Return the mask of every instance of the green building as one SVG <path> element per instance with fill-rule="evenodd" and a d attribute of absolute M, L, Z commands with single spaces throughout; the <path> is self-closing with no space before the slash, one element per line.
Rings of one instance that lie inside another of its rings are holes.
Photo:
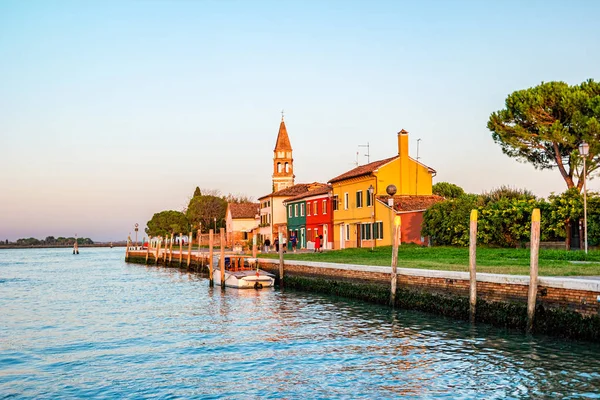
<path fill-rule="evenodd" d="M 287 237 L 288 249 L 291 249 L 291 239 L 290 241 L 293 232 L 297 239 L 297 249 L 306 248 L 306 202 L 303 200 L 294 200 L 292 198 L 287 200 L 283 203 L 286 207 L 287 225 Z"/>

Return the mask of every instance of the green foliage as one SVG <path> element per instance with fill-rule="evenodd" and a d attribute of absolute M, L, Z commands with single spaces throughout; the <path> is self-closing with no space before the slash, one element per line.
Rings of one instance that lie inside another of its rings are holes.
<path fill-rule="evenodd" d="M 454 184 L 446 182 L 438 182 L 432 186 L 432 192 L 434 195 L 438 195 L 443 197 L 447 199 L 452 199 L 460 197 L 465 194 L 464 190 L 460 187 Z"/>
<path fill-rule="evenodd" d="M 194 227 L 202 226 L 202 231 L 206 232 L 215 226 L 215 217 L 217 229 L 225 226 L 225 215 L 227 207 L 227 202 L 221 197 L 213 195 L 204 195 L 192 198 L 186 212 L 187 218 Z"/>
<path fill-rule="evenodd" d="M 154 214 L 151 220 L 147 222 L 146 233 L 151 236 L 164 236 L 173 233 L 188 233 L 189 231 L 190 225 L 186 215 L 178 211 L 168 210 L 170 211 L 164 211 Z"/>
<path fill-rule="evenodd" d="M 571 86 L 563 82 L 552 82 L 544 83 L 532 88 L 516 91 L 509 95 L 504 103 L 506 108 L 491 114 L 487 126 L 492 133 L 493 140 L 500 145 L 504 153 L 520 161 L 530 163 L 539 169 L 551 169 L 558 168 L 568 188 L 576 187 L 581 190 L 583 182 L 583 174 L 578 146 L 584 141 L 589 144 L 589 155 L 587 159 L 587 176 L 600 166 L 600 84 L 591 79 L 579 85 Z"/>
<path fill-rule="evenodd" d="M 534 194 L 530 190 L 513 188 L 504 185 L 489 192 L 485 192 L 480 195 L 481 201 L 485 204 L 502 200 L 531 200 L 536 198 Z"/>
<path fill-rule="evenodd" d="M 202 196 L 202 195 L 201 191 L 199 187 L 196 187 L 196 188 L 193 194 L 193 198 Z"/>
<path fill-rule="evenodd" d="M 478 196 L 473 195 L 466 195 L 456 199 L 452 199 L 437 203 L 424 212 L 424 216 L 422 230 L 422 235 L 430 237 L 433 244 L 438 245 L 451 245 L 466 246 L 469 242 L 469 217 L 471 210 L 477 207 Z"/>

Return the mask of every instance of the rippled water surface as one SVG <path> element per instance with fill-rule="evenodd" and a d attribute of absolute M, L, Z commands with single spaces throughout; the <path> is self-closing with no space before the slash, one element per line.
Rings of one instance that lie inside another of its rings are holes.
<path fill-rule="evenodd" d="M 210 289 L 205 277 L 177 270 L 125 264 L 123 249 L 83 249 L 78 257 L 71 254 L 71 249 L 0 250 L 0 398 L 268 398 L 517 398 L 600 398 L 600 346 L 587 343 L 567 342 L 545 337 L 531 338 L 485 326 L 472 327 L 468 324 L 425 314 L 336 299 L 313 294 L 273 290 L 245 291 Z"/>

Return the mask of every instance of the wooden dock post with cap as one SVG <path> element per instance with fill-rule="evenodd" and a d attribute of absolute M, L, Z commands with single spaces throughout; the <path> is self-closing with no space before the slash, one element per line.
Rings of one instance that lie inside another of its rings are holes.
<path fill-rule="evenodd" d="M 162 238 L 160 235 L 157 239 L 157 245 L 155 251 L 155 264 L 158 265 L 160 254 L 161 246 L 162 242 Z"/>
<path fill-rule="evenodd" d="M 214 233 L 213 229 L 209 229 L 209 258 L 208 262 L 209 268 L 209 286 L 212 287 L 214 286 L 213 273 L 213 251 L 214 237 Z"/>
<path fill-rule="evenodd" d="M 225 290 L 225 235 L 224 228 L 220 228 L 220 260 L 219 264 L 220 268 L 221 290 Z"/>
<path fill-rule="evenodd" d="M 278 252 L 279 254 L 279 284 L 281 289 L 285 288 L 284 287 L 284 268 L 283 249 L 283 245 L 282 243 L 283 239 L 283 235 L 280 227 L 278 235 L 279 250 Z"/>
<path fill-rule="evenodd" d="M 182 234 L 180 231 L 179 236 L 179 264 L 180 268 L 182 264 L 182 259 L 183 255 L 182 250 L 183 249 L 182 244 Z"/>
<path fill-rule="evenodd" d="M 469 257 L 470 286 L 469 294 L 470 308 L 470 319 L 471 323 L 475 323 L 476 307 L 476 250 L 477 228 L 478 210 L 472 210 L 470 216 L 470 234 Z"/>
<path fill-rule="evenodd" d="M 149 236 L 148 239 L 148 244 L 146 248 L 145 264 L 148 264 L 149 254 L 150 250 L 151 236 Z"/>
<path fill-rule="evenodd" d="M 202 266 L 201 247 L 201 229 L 198 229 L 197 231 L 198 245 L 198 250 L 197 265 L 199 271 Z"/>
<path fill-rule="evenodd" d="M 540 214 L 540 210 L 536 208 L 532 211 L 530 254 L 530 280 L 528 293 L 527 316 L 528 317 L 527 324 L 527 332 L 530 333 L 533 331 L 533 326 L 535 314 L 538 280 L 538 261 L 540 238 L 540 222 L 541 218 Z"/>
<path fill-rule="evenodd" d="M 170 238 L 169 255 L 169 266 L 172 262 L 172 253 L 173 241 L 174 235 L 172 232 Z"/>
<path fill-rule="evenodd" d="M 187 262 L 187 269 L 189 269 L 191 262 L 191 256 L 192 248 L 193 240 L 192 242 L 193 233 L 191 230 L 189 233 L 188 245 Z"/>
<path fill-rule="evenodd" d="M 257 236 L 255 231 L 253 229 L 252 247 L 252 257 L 255 258 L 257 257 Z"/>
<path fill-rule="evenodd" d="M 394 237 L 393 247 L 391 269 L 391 283 L 390 304 L 393 308 L 395 306 L 395 302 L 397 287 L 397 269 L 398 253 L 398 249 L 400 241 L 401 231 L 401 217 L 398 215 L 394 217 Z"/>

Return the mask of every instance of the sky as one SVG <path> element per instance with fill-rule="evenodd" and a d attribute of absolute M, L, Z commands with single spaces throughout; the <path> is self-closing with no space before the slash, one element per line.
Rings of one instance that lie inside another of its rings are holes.
<path fill-rule="evenodd" d="M 577 84 L 589 78 L 600 80 L 600 30 L 597 23 L 600 1 L 350 1 L 157 1 L 0 1 L 0 239 L 77 235 L 99 241 L 124 240 L 138 222 L 142 229 L 156 211 L 185 209 L 195 187 L 257 198 L 270 192 L 273 154 L 282 108 L 293 151 L 296 182 L 324 182 L 354 167 L 356 160 L 365 165 L 367 142 L 371 161 L 397 155 L 397 132 L 405 128 L 410 134 L 410 154 L 414 159 L 419 138 L 419 160 L 437 171 L 434 182 L 452 182 L 475 194 L 503 186 L 529 189 L 541 198 L 567 189 L 558 171 L 541 171 L 503 155 L 486 126 L 490 114 L 502 108 L 509 93 L 554 80 Z M 587 188 L 598 191 L 600 184 L 592 179 Z"/>

